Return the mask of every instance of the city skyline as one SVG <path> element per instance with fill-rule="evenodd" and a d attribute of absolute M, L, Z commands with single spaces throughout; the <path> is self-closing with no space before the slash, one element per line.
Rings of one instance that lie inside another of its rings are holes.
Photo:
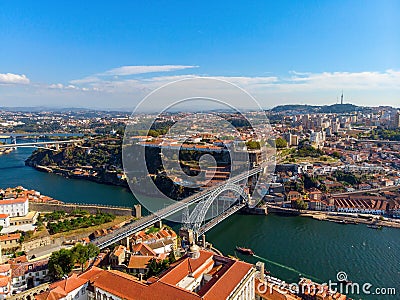
<path fill-rule="evenodd" d="M 168 14 L 165 3 L 156 5 L 140 4 L 125 4 L 118 7 L 109 7 L 104 1 L 96 5 L 71 3 L 69 7 L 58 4 L 4 3 L 0 19 L 3 56 L 7 58 L 0 62 L 0 106 L 34 106 L 132 109 L 148 93 L 161 86 L 176 80 L 197 77 L 213 77 L 231 82 L 250 92 L 260 103 L 263 108 L 270 108 L 280 104 L 329 104 L 340 103 L 340 91 L 344 90 L 345 102 L 363 106 L 389 105 L 398 107 L 398 98 L 400 87 L 400 63 L 399 59 L 400 41 L 395 28 L 399 27 L 399 3 L 394 1 L 370 2 L 355 1 L 350 3 L 317 3 L 271 2 L 234 5 L 226 2 L 197 5 L 184 5 L 178 2 L 168 3 Z"/>

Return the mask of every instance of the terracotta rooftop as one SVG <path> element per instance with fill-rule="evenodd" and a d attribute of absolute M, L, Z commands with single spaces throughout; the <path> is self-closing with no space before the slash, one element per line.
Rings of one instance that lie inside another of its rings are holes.
<path fill-rule="evenodd" d="M 4 264 L 0 265 L 0 273 L 4 273 L 8 272 L 11 268 L 11 265 L 9 264 Z"/>
<path fill-rule="evenodd" d="M 214 276 L 206 285 L 202 287 L 198 293 L 199 295 L 204 296 L 205 299 L 226 299 L 234 290 L 246 276 L 249 276 L 253 269 L 252 265 L 244 262 L 238 261 L 232 261 L 223 267 L 217 272 L 218 276 Z"/>
<path fill-rule="evenodd" d="M 57 287 L 49 291 L 39 294 L 35 296 L 35 300 L 58 300 L 67 296 L 67 294 L 61 287 L 57 286 Z"/>
<path fill-rule="evenodd" d="M 0 236 L 0 241 L 7 241 L 16 240 L 20 239 L 21 235 L 21 233 L 11 233 L 13 234 L 8 234 Z"/>
<path fill-rule="evenodd" d="M 15 198 L 17 199 L 12 199 L 0 200 L 0 205 L 13 204 L 24 203 L 28 201 L 28 198 Z"/>
<path fill-rule="evenodd" d="M 125 248 L 126 250 L 125 246 L 121 245 L 120 245 L 116 247 L 113 252 L 113 255 L 118 256 L 120 256 L 123 252 L 124 254 Z"/>
<path fill-rule="evenodd" d="M 156 257 L 152 256 L 146 256 L 132 255 L 130 258 L 128 265 L 128 268 L 131 269 L 142 269 L 146 268 L 148 263 L 154 258 Z"/>
<path fill-rule="evenodd" d="M 206 251 L 200 250 L 200 257 L 196 259 L 188 258 L 190 257 L 185 257 L 179 260 L 175 263 L 171 265 L 170 269 L 161 277 L 160 281 L 163 282 L 174 285 L 178 284 L 182 279 L 191 273 L 193 273 L 199 268 L 204 265 L 207 261 L 212 259 L 213 253 Z"/>
<path fill-rule="evenodd" d="M 6 287 L 10 282 L 11 278 L 7 276 L 0 276 L 0 287 Z"/>
<path fill-rule="evenodd" d="M 197 294 L 160 282 L 156 282 L 150 285 L 146 284 L 134 279 L 132 276 L 115 270 L 105 271 L 94 279 L 92 284 L 96 287 L 109 292 L 123 299 L 132 300 L 140 299 L 145 300 L 163 299 L 168 300 L 186 299 L 190 300 L 195 299 L 201 299 Z"/>
<path fill-rule="evenodd" d="M 147 245 L 143 243 L 138 244 L 134 245 L 133 250 L 133 252 L 138 253 L 139 253 L 143 256 L 156 256 L 156 253 Z"/>
<path fill-rule="evenodd" d="M 52 289 L 58 287 L 63 288 L 61 289 L 67 293 L 68 293 L 72 291 L 81 286 L 87 282 L 87 280 L 83 278 L 79 278 L 74 272 L 74 274 L 66 279 L 59 281 L 56 282 L 50 285 L 50 289 Z"/>

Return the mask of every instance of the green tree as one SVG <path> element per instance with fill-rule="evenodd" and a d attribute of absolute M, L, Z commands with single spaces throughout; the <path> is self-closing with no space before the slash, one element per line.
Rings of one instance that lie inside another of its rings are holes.
<path fill-rule="evenodd" d="M 87 262 L 88 258 L 87 251 L 86 247 L 81 244 L 77 244 L 72 250 L 72 252 L 77 263 L 78 262 L 81 266 L 82 272 L 84 269 L 84 264 Z"/>
<path fill-rule="evenodd" d="M 85 246 L 79 243 L 71 249 L 71 251 L 76 262 L 78 262 L 81 266 L 83 272 L 84 268 L 84 264 L 91 258 L 92 258 L 96 257 L 99 253 L 99 248 L 92 244 L 91 243 Z"/>
<path fill-rule="evenodd" d="M 91 243 L 86 246 L 87 248 L 87 253 L 89 258 L 93 258 L 97 256 L 100 252 L 99 248 Z"/>
<path fill-rule="evenodd" d="M 171 251 L 168 256 L 168 260 L 170 264 L 174 263 L 176 261 L 176 257 L 175 256 L 174 251 Z"/>
<path fill-rule="evenodd" d="M 68 275 L 72 270 L 74 266 L 75 261 L 73 253 L 69 250 L 65 249 L 61 249 L 61 250 L 53 252 L 50 257 L 48 265 L 49 273 L 53 280 L 61 279 L 64 275 Z"/>
<path fill-rule="evenodd" d="M 304 178 L 304 187 L 305 189 L 316 188 L 318 185 L 318 180 L 316 178 L 305 175 Z"/>
<path fill-rule="evenodd" d="M 250 141 L 246 142 L 247 149 L 251 150 L 260 149 L 261 149 L 260 142 L 256 141 Z"/>
<path fill-rule="evenodd" d="M 305 202 L 303 201 L 305 200 L 299 199 L 301 200 L 297 200 L 294 205 L 296 206 L 294 208 L 301 210 L 307 209 L 308 208 L 308 204 Z"/>
<path fill-rule="evenodd" d="M 279 149 L 288 147 L 287 146 L 287 141 L 285 139 L 281 138 L 277 138 L 276 141 L 276 147 Z"/>
<path fill-rule="evenodd" d="M 154 258 L 152 259 L 151 259 L 147 266 L 148 266 L 149 269 L 146 275 L 147 279 L 148 278 L 152 276 L 155 276 L 159 274 L 168 268 L 170 264 L 168 259 L 165 259 L 160 261 Z"/>

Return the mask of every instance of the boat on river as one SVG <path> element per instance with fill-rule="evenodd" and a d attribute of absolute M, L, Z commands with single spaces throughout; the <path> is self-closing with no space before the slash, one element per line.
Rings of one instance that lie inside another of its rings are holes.
<path fill-rule="evenodd" d="M 249 248 L 245 248 L 237 246 L 236 245 L 236 250 L 241 253 L 245 255 L 249 255 L 253 256 L 255 254 L 253 250 Z"/>
<path fill-rule="evenodd" d="M 367 225 L 368 228 L 375 229 L 382 229 L 382 226 L 378 225 Z"/>

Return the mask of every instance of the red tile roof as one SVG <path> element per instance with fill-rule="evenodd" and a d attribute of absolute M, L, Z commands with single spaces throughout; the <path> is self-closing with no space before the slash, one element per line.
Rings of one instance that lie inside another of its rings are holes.
<path fill-rule="evenodd" d="M 24 203 L 28 201 L 28 198 L 18 198 L 14 199 L 10 199 L 4 200 L 0 200 L 0 205 L 13 204 L 20 203 Z"/>
<path fill-rule="evenodd" d="M 50 285 L 50 289 L 55 289 L 53 288 L 60 287 L 64 291 L 67 293 L 69 293 L 79 287 L 83 285 L 87 282 L 87 280 L 83 278 L 79 278 L 76 274 L 73 274 L 73 275 L 64 280 L 58 281 Z"/>
<path fill-rule="evenodd" d="M 57 287 L 49 291 L 44 292 L 35 296 L 35 300 L 58 300 L 67 296 L 67 294 L 61 287 L 57 286 Z"/>
<path fill-rule="evenodd" d="M 187 257 L 184 258 L 171 265 L 170 269 L 161 277 L 160 281 L 163 282 L 174 285 L 178 284 L 181 280 L 191 273 L 193 273 L 202 266 L 209 260 L 213 257 L 213 253 L 206 251 L 200 250 L 200 258 L 194 259 Z"/>
<path fill-rule="evenodd" d="M 11 265 L 7 263 L 8 264 L 4 264 L 0 265 L 0 273 L 4 273 L 9 271 L 11 269 Z"/>
<path fill-rule="evenodd" d="M 214 276 L 205 286 L 201 288 L 198 294 L 202 296 L 206 299 L 214 300 L 225 299 L 231 294 L 244 278 L 250 274 L 253 269 L 252 265 L 244 262 L 238 261 L 233 261 L 232 265 L 228 264 L 222 268 L 218 273 L 223 273 L 219 276 Z M 227 270 L 222 270 L 227 266 Z"/>
<path fill-rule="evenodd" d="M 146 256 L 132 255 L 130 258 L 128 265 L 128 268 L 131 269 L 145 269 L 150 261 L 151 260 L 156 257 L 152 256 Z"/>
<path fill-rule="evenodd" d="M 19 240 L 21 236 L 21 233 L 11 233 L 13 234 L 8 234 L 0 236 L 0 241 L 6 241 Z"/>
<path fill-rule="evenodd" d="M 147 245 L 143 243 L 138 244 L 134 245 L 133 250 L 133 252 L 137 252 L 144 256 L 156 256 L 156 253 Z"/>
<path fill-rule="evenodd" d="M 7 276 L 0 276 L 0 287 L 5 287 L 9 285 L 11 278 Z"/>

